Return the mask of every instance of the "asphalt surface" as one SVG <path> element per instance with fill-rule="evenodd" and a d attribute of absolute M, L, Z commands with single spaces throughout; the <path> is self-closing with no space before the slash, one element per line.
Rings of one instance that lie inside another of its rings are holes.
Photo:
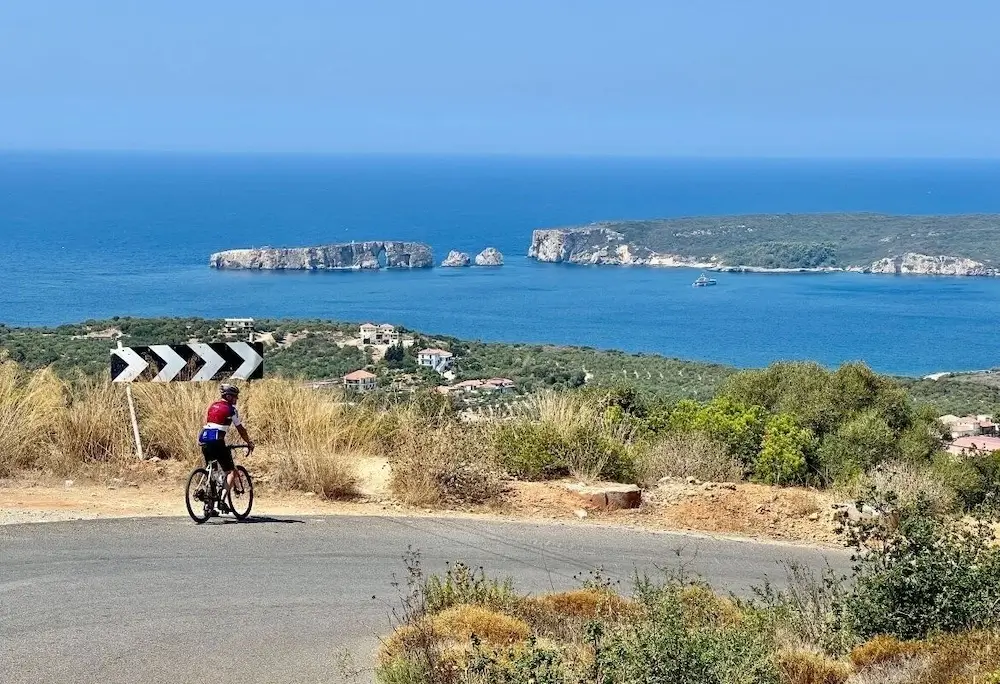
<path fill-rule="evenodd" d="M 651 572 L 683 562 L 721 590 L 743 593 L 766 576 L 779 581 L 785 575 L 779 561 L 790 560 L 847 570 L 848 554 L 786 545 L 717 540 L 594 525 L 531 524 L 460 519 L 333 516 L 254 520 L 256 524 L 225 524 L 219 519 L 198 527 L 186 518 L 130 519 L 0 526 L 0 680 L 6 684 L 62 682 L 218 682 L 317 682 L 370 681 L 372 672 L 344 676 L 353 667 L 370 667 L 379 636 L 390 631 L 389 613 L 398 603 L 392 575 L 406 576 L 402 558 L 408 547 L 419 550 L 426 569 L 439 571 L 448 560 L 484 566 L 490 574 L 514 576 L 517 588 L 534 592 L 578 586 L 575 576 L 599 566 L 609 575 L 628 581 L 635 569 Z M 343 668 L 345 652 L 354 666 Z"/>

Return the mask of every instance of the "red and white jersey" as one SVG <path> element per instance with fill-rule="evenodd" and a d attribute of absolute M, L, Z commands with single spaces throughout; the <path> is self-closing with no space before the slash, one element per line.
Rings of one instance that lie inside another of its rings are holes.
<path fill-rule="evenodd" d="M 241 419 L 237 408 L 224 400 L 220 400 L 213 403 L 209 408 L 207 412 L 206 422 L 199 436 L 199 442 L 204 443 L 217 440 L 225 440 L 226 434 L 231 426 L 238 427 L 242 425 Z"/>

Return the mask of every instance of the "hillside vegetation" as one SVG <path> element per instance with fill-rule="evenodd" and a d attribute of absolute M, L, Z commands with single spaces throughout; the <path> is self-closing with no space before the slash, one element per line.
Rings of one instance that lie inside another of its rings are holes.
<path fill-rule="evenodd" d="M 257 330 L 270 332 L 275 342 L 267 347 L 265 365 L 268 376 L 313 380 L 335 379 L 358 368 L 369 367 L 390 383 L 401 373 L 407 374 L 407 388 L 432 386 L 446 382 L 434 373 L 421 373 L 416 366 L 414 352 L 424 346 L 442 346 L 457 355 L 456 380 L 505 376 L 515 381 L 520 392 L 627 384 L 646 396 L 670 400 L 685 398 L 704 400 L 714 396 L 724 381 L 739 369 L 730 366 L 674 359 L 654 354 L 636 354 L 595 348 L 467 341 L 447 336 L 413 333 L 416 342 L 395 364 L 390 357 L 374 364 L 370 352 L 347 343 L 357 335 L 356 323 L 311 320 L 259 320 Z M 80 372 L 97 378 L 108 375 L 109 352 L 117 340 L 106 335 L 120 331 L 122 344 L 182 343 L 190 340 L 209 341 L 219 339 L 221 321 L 196 318 L 170 318 L 148 319 L 123 317 L 48 328 L 16 328 L 0 325 L 0 353 L 29 371 L 50 367 L 61 376 Z M 896 378 L 915 402 L 932 406 L 940 414 L 993 413 L 1000 405 L 1000 386 L 996 383 L 972 382 L 962 375 L 936 380 Z"/>
<path fill-rule="evenodd" d="M 1000 229 L 1000 215 L 989 214 L 937 216 L 898 216 L 869 213 L 828 213 L 824 214 L 770 214 L 683 218 L 639 221 L 614 221 L 600 224 L 624 234 L 629 242 L 661 252 L 703 259 L 720 256 L 726 264 L 774 268 L 800 268 L 824 266 L 866 266 L 879 259 L 909 252 L 970 258 L 991 265 L 1000 264 L 1000 249 L 993 238 Z"/>

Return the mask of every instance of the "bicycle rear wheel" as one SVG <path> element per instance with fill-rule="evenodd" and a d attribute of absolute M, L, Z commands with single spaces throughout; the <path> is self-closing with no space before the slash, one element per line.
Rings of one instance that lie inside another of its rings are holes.
<path fill-rule="evenodd" d="M 188 513 L 197 524 L 202 524 L 210 518 L 212 506 L 209 473 L 205 468 L 196 468 L 191 472 L 187 483 L 185 501 Z"/>
<path fill-rule="evenodd" d="M 229 492 L 229 506 L 234 516 L 239 520 L 244 520 L 249 516 L 253 502 L 253 484 L 249 472 L 241 465 L 236 468 L 233 484 Z"/>

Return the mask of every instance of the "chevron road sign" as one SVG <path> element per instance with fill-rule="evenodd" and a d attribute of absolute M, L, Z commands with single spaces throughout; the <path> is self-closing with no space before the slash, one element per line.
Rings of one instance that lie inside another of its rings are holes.
<path fill-rule="evenodd" d="M 217 343 L 192 343 L 176 345 L 154 345 L 116 348 L 111 350 L 111 380 L 119 383 L 146 382 L 250 380 L 263 378 L 263 343 L 237 341 Z"/>

